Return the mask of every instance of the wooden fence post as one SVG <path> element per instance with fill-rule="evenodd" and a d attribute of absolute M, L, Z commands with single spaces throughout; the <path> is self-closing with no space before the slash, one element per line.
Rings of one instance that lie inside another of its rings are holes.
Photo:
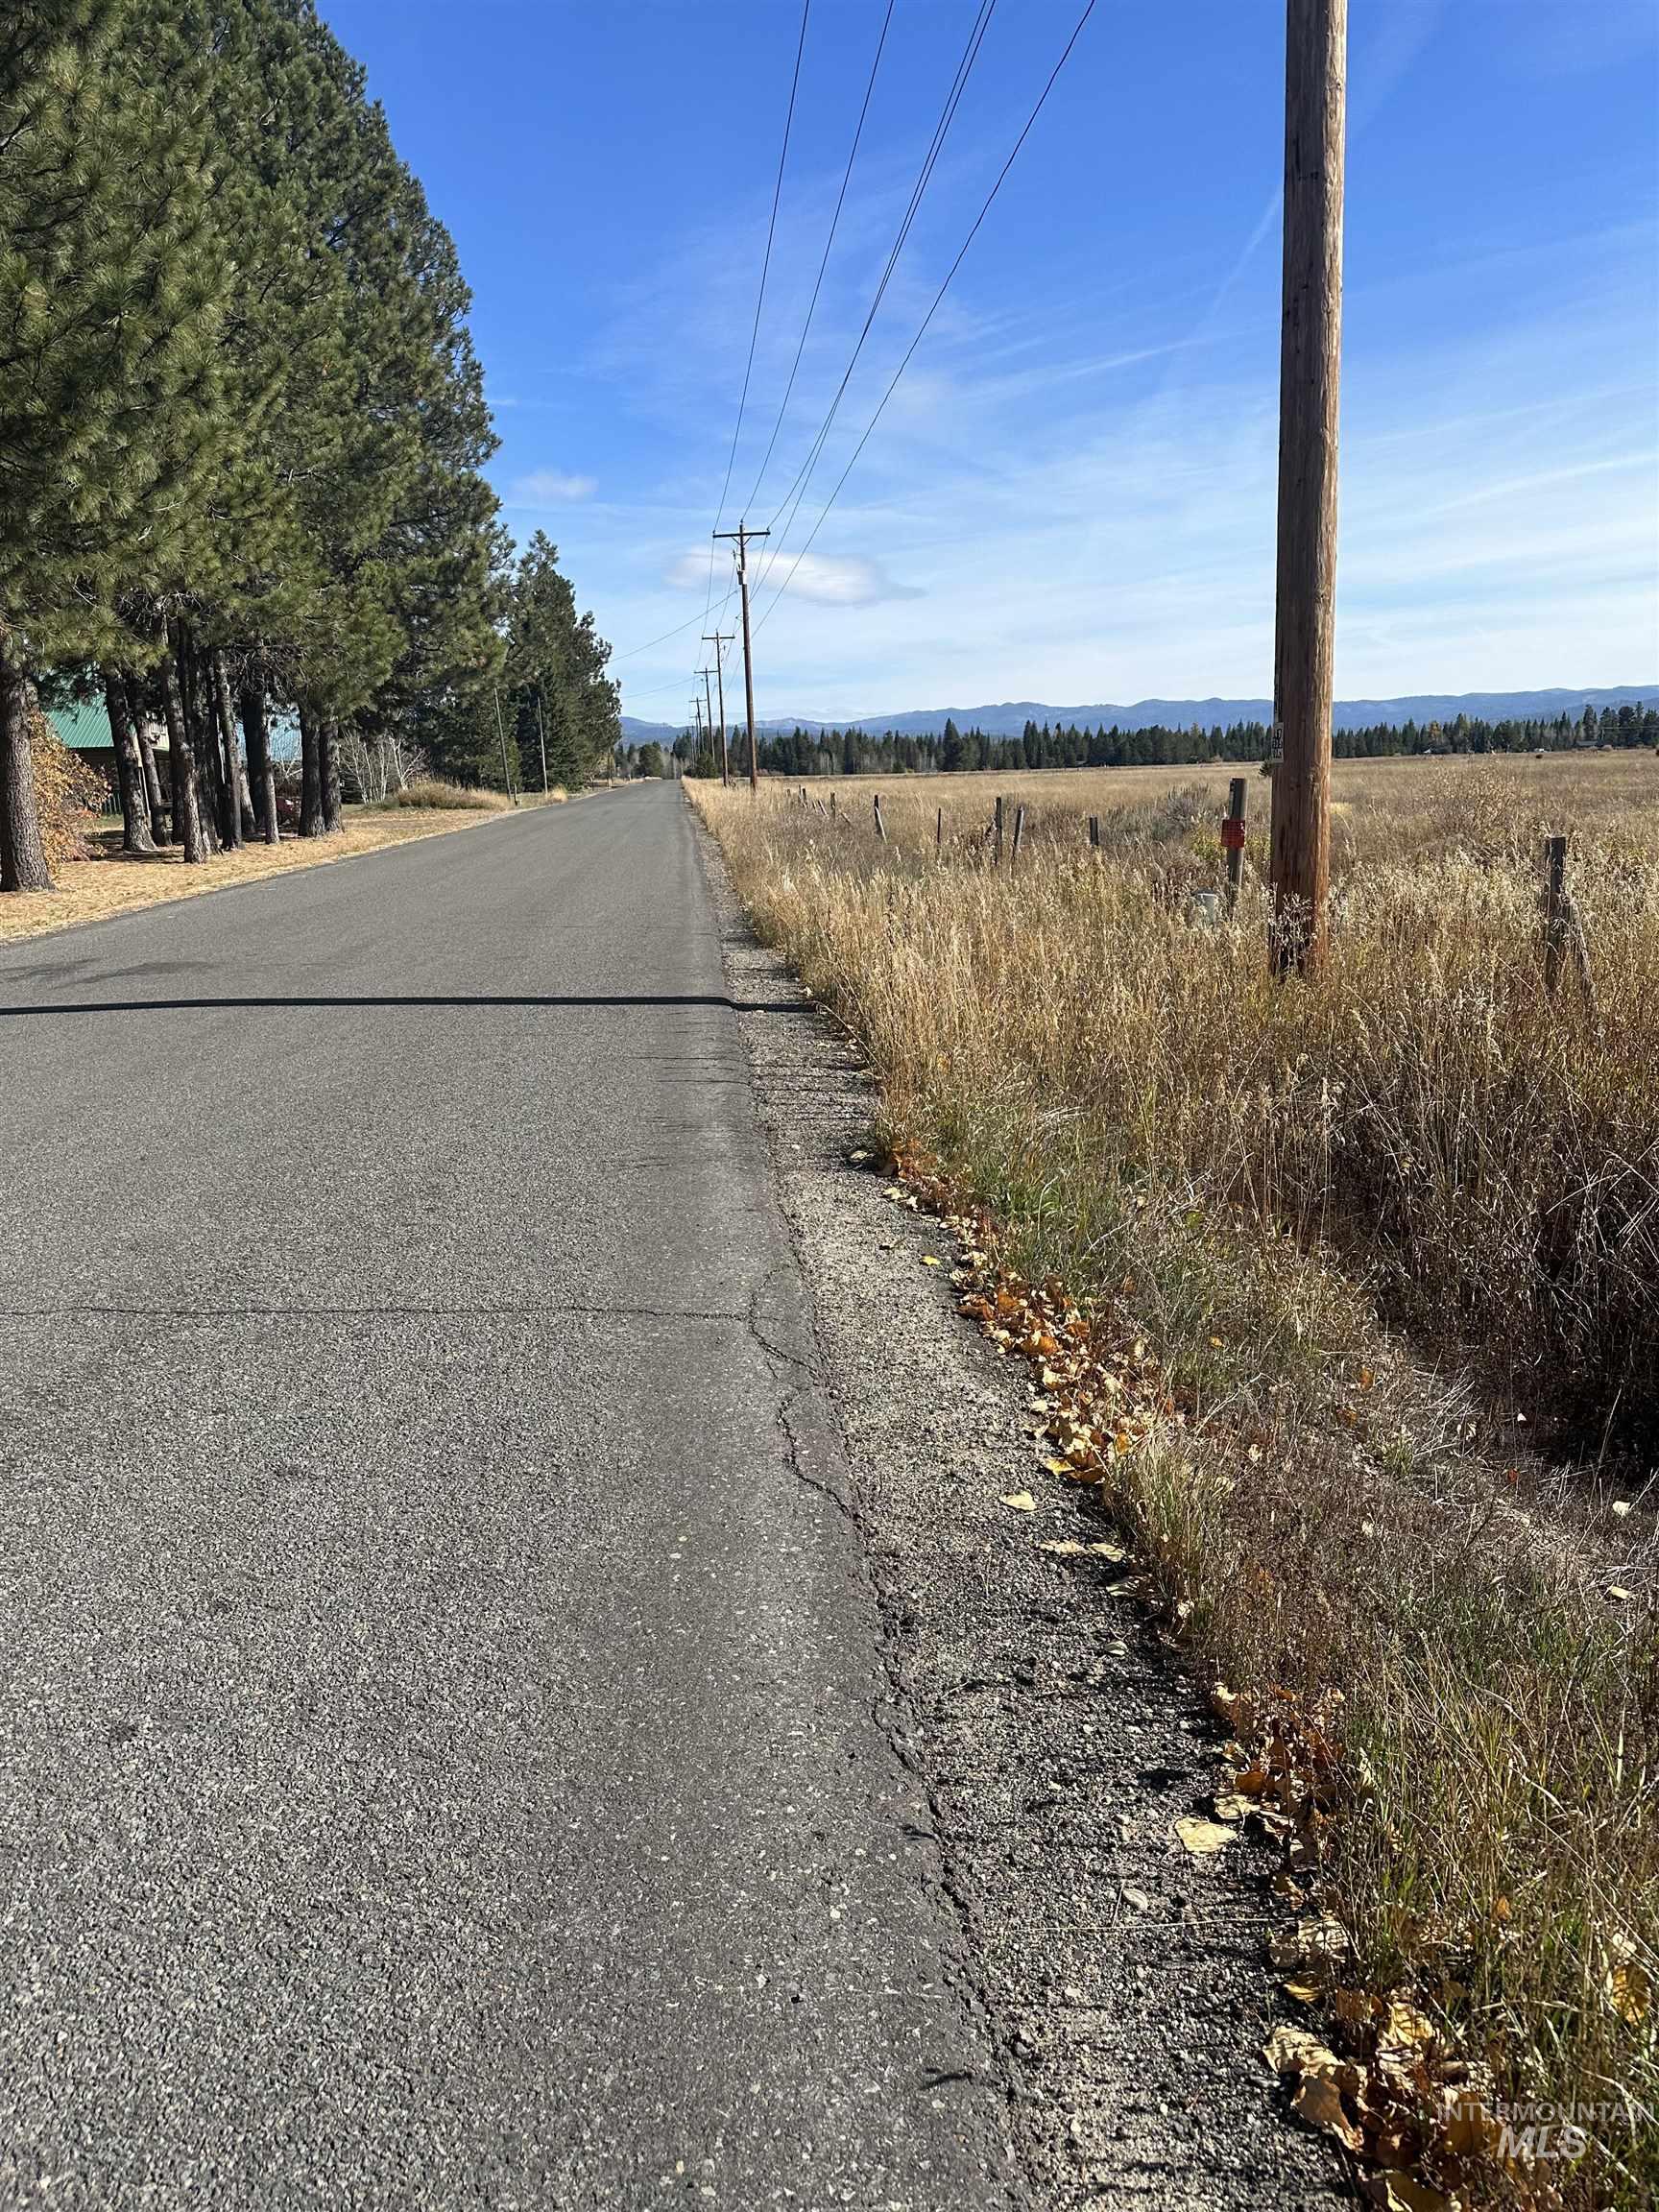
<path fill-rule="evenodd" d="M 1011 868 L 1017 863 L 1022 837 L 1023 823 L 1025 818 L 1025 807 L 1022 805 L 1016 807 L 1010 859 Z"/>
<path fill-rule="evenodd" d="M 1544 840 L 1547 879 L 1544 957 L 1544 978 L 1547 990 L 1553 995 L 1558 983 L 1562 952 L 1567 935 L 1565 871 L 1566 867 L 1567 840 L 1566 835 L 1552 835 Z"/>
<path fill-rule="evenodd" d="M 995 802 L 994 826 L 994 865 L 1000 865 L 1003 849 L 1003 799 L 998 795 Z"/>
<path fill-rule="evenodd" d="M 886 832 L 882 815 L 880 794 L 876 792 L 873 796 L 874 818 L 876 830 L 882 841 L 886 841 Z"/>
<path fill-rule="evenodd" d="M 832 820 L 837 818 L 837 795 L 831 787 L 829 805 L 829 810 Z"/>
<path fill-rule="evenodd" d="M 1544 971 L 1546 987 L 1552 995 L 1558 985 L 1563 951 L 1571 950 L 1581 990 L 1592 1014 L 1597 1011 L 1597 999 L 1586 934 L 1577 905 L 1566 884 L 1567 839 L 1564 835 L 1546 838 L 1545 853 L 1547 874 Z"/>
<path fill-rule="evenodd" d="M 936 830 L 936 851 L 942 853 L 943 837 L 943 810 L 942 805 L 937 808 Z"/>
<path fill-rule="evenodd" d="M 1099 816 L 1093 814 L 1088 817 L 1088 835 L 1090 847 L 1097 851 L 1100 846 L 1100 838 Z"/>
<path fill-rule="evenodd" d="M 1227 878 L 1227 905 L 1230 913 L 1235 909 L 1241 883 L 1246 832 L 1247 782 L 1244 778 L 1235 778 L 1230 781 L 1229 810 L 1222 827 L 1222 842 L 1226 854 Z"/>

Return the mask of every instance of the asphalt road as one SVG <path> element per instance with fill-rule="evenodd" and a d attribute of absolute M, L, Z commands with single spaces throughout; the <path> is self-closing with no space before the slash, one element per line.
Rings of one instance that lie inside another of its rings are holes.
<path fill-rule="evenodd" d="M 0 2202 L 60 2205 L 950 2206 L 1010 2203 L 1005 2104 L 970 1998 L 924 1799 L 880 1721 L 878 1622 L 856 1529 L 835 1500 L 840 1458 L 691 832 L 676 789 L 633 789 L 0 950 Z"/>

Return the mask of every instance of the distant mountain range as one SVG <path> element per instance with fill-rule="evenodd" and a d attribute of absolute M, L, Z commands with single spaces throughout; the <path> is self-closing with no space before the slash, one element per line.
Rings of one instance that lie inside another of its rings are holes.
<path fill-rule="evenodd" d="M 996 737 L 1019 736 L 1028 720 L 1060 727 L 1138 729 L 1157 725 L 1177 728 L 1270 720 L 1270 699 L 1144 699 L 1130 705 L 1098 704 L 1057 707 L 1031 700 L 916 710 L 830 722 L 808 716 L 762 717 L 762 733 L 854 728 L 869 733 L 939 735 L 949 718 L 964 731 L 974 728 Z M 1601 708 L 1659 699 L 1658 681 L 1648 685 L 1351 700 L 1334 705 L 1334 727 L 1352 730 L 1381 723 L 1454 721 L 1460 712 L 1474 719 L 1552 717 L 1564 711 L 1576 719 L 1587 704 Z M 623 715 L 624 738 L 636 744 L 671 741 L 684 726 L 641 721 Z"/>

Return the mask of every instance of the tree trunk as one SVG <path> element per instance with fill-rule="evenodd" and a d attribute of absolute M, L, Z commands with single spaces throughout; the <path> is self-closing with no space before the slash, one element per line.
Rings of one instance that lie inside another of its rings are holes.
<path fill-rule="evenodd" d="M 174 840 L 167 815 L 171 793 L 161 791 L 161 765 L 155 755 L 155 740 L 162 727 L 155 708 L 155 676 L 145 685 L 134 674 L 126 679 L 126 701 L 139 743 L 139 761 L 144 761 L 144 795 L 151 803 L 151 834 L 158 848 Z"/>
<path fill-rule="evenodd" d="M 323 832 L 323 811 L 319 719 L 314 709 L 301 701 L 299 712 L 301 742 L 301 792 L 300 834 L 302 838 L 316 837 Z"/>
<path fill-rule="evenodd" d="M 178 639 L 175 626 L 157 670 L 160 698 L 169 735 L 170 778 L 175 842 L 181 844 L 186 863 L 201 863 L 210 856 L 202 819 L 196 764 L 181 700 L 179 665 L 173 648 Z"/>
<path fill-rule="evenodd" d="M 183 629 L 179 663 L 182 709 L 198 782 L 198 810 L 204 841 L 210 855 L 219 849 L 224 805 L 223 779 L 211 699 L 205 677 L 204 659 L 187 629 Z"/>
<path fill-rule="evenodd" d="M 339 729 L 337 720 L 331 715 L 324 718 L 320 727 L 320 773 L 324 834 L 340 834 L 343 829 L 341 799 Z"/>
<path fill-rule="evenodd" d="M 115 757 L 119 797 L 123 819 L 123 850 L 136 854 L 155 852 L 143 762 L 122 674 L 113 668 L 103 669 L 106 702 Z"/>
<path fill-rule="evenodd" d="M 168 819 L 152 732 L 153 716 L 144 687 L 135 676 L 129 673 L 122 679 L 128 709 L 133 727 L 142 770 L 145 795 L 149 812 L 149 825 L 154 846 L 158 849 L 168 841 Z"/>
<path fill-rule="evenodd" d="M 12 639 L 0 626 L 0 891 L 47 890 L 53 886 L 39 829 L 29 731 L 29 694 L 22 669 L 13 659 Z"/>
<path fill-rule="evenodd" d="M 252 829 L 252 805 L 248 799 L 240 764 L 235 719 L 233 715 L 230 689 L 223 654 L 216 650 L 206 657 L 206 672 L 210 683 L 222 744 L 225 783 L 223 832 L 225 844 L 233 849 L 243 847 Z"/>
<path fill-rule="evenodd" d="M 255 830 L 267 845 L 276 846 L 280 838 L 276 794 L 274 765 L 271 755 L 263 683 L 250 679 L 240 690 L 240 709 L 252 794 Z"/>
<path fill-rule="evenodd" d="M 182 814 L 180 800 L 177 763 L 172 755 L 175 703 L 158 662 L 147 677 L 147 695 L 151 720 L 167 733 L 168 745 L 167 799 L 169 817 L 167 842 L 175 846 L 182 845 Z"/>

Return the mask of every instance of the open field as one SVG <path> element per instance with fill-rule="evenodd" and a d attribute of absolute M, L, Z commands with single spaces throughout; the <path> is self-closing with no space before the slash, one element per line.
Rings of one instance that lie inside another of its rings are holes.
<path fill-rule="evenodd" d="M 1607 2106 L 1589 2159 L 1527 2172 L 1426 2120 L 1426 2161 L 1502 2199 L 1641 2204 L 1659 2187 L 1654 1989 L 1659 1985 L 1659 1632 L 1650 1483 L 1659 1432 L 1659 761 L 1622 755 L 1337 763 L 1334 959 L 1317 981 L 1275 986 L 1264 963 L 1266 782 L 1252 773 L 1250 867 L 1235 923 L 1196 924 L 1190 894 L 1223 882 L 1217 818 L 1230 769 L 835 781 L 835 822 L 790 791 L 693 787 L 757 925 L 865 1043 L 883 1091 L 887 1144 L 924 1184 L 936 1175 L 1015 1286 L 1055 1279 L 1113 1340 L 1145 1335 L 1165 1379 L 1095 1492 L 1133 1533 L 1182 1632 L 1261 1718 L 1282 1699 L 1338 1747 L 1339 1811 L 1300 1887 L 1342 1925 L 1341 1955 L 1370 2000 L 1410 1991 L 1490 2109 L 1520 2097 Z M 1595 999 L 1569 971 L 1553 998 L 1542 983 L 1539 848 L 1567 830 Z M 1029 809 L 1021 865 L 994 867 L 982 836 L 996 794 Z M 1083 823 L 1101 815 L 1103 854 L 1088 853 Z M 872 791 L 881 791 L 889 841 L 874 835 Z"/>
<path fill-rule="evenodd" d="M 354 856 L 494 819 L 507 808 L 499 794 L 473 793 L 468 805 L 347 806 L 341 834 L 309 840 L 287 835 L 276 848 L 253 842 L 239 850 L 220 852 L 197 866 L 187 867 L 178 847 L 148 855 L 130 855 L 121 851 L 119 829 L 96 832 L 93 857 L 59 864 L 52 892 L 12 894 L 0 899 L 0 943 L 19 940 L 235 885 Z M 523 805 L 546 804 L 540 793 L 524 798 Z"/>
<path fill-rule="evenodd" d="M 1336 760 L 1333 780 L 1333 866 L 1338 876 L 1360 859 L 1404 858 L 1463 836 L 1519 851 L 1553 830 L 1632 843 L 1659 857 L 1659 759 L 1651 752 L 1625 750 L 1545 756 L 1457 756 Z M 1256 763 L 930 776 L 873 776 L 811 780 L 805 786 L 814 798 L 868 811 L 872 795 L 880 792 L 890 838 L 906 848 L 934 842 L 937 808 L 944 805 L 947 839 L 983 830 L 998 794 L 1007 807 L 1027 806 L 1026 836 L 1033 844 L 1072 845 L 1084 839 L 1088 815 L 1137 814 L 1164 807 L 1171 793 L 1204 794 L 1216 813 L 1224 809 L 1231 779 L 1246 778 L 1253 853 L 1264 859 L 1270 786 Z"/>

